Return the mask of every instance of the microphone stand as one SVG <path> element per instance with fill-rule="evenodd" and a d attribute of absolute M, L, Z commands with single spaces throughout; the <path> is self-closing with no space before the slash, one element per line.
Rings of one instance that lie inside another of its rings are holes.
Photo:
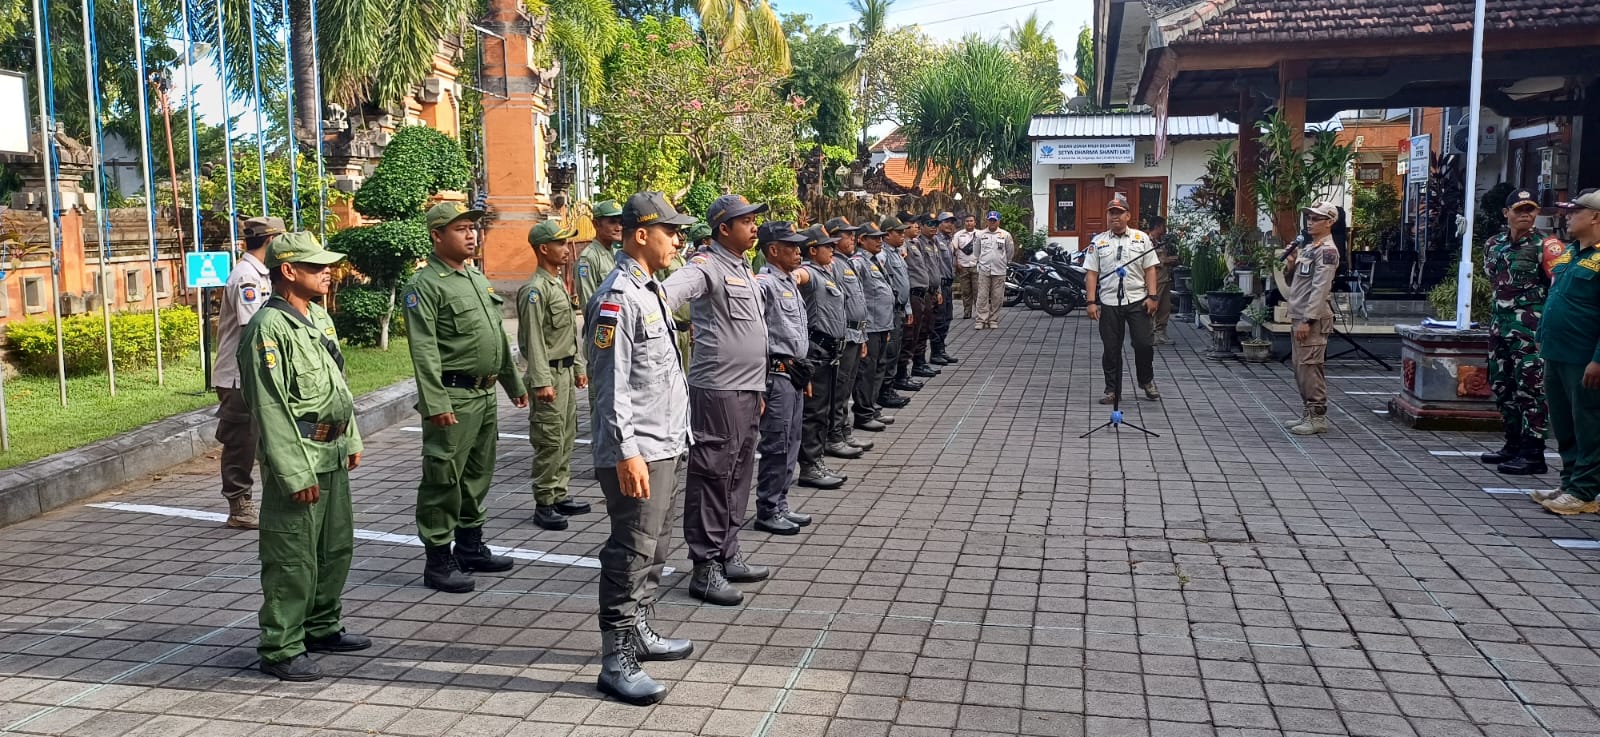
<path fill-rule="evenodd" d="M 1108 421 L 1079 436 L 1082 440 L 1099 431 L 1109 428 L 1117 430 L 1124 426 L 1131 428 L 1151 437 L 1161 437 L 1159 434 L 1126 420 L 1120 408 L 1121 390 L 1113 395 L 1112 409 Z M 1104 285 L 1104 280 L 1111 273 L 1118 273 L 1118 303 L 1124 302 L 1126 294 L 1125 268 L 1143 258 L 1154 249 L 1149 249 L 1138 254 L 1131 259 L 1120 264 L 1111 271 L 1100 274 L 1097 279 L 1097 297 Z M 1119 354 L 1124 353 L 1124 345 L 1119 342 L 1118 348 Z M 1107 306 L 1101 303 L 1102 308 Z M 1125 367 L 1127 362 L 1123 361 Z"/>

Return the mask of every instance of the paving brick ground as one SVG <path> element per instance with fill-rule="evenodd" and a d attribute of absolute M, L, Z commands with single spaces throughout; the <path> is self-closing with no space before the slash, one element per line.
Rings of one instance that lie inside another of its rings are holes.
<path fill-rule="evenodd" d="M 795 494 L 819 522 L 798 538 L 745 532 L 750 557 L 777 570 L 736 609 L 703 606 L 687 597 L 682 573 L 668 577 L 660 628 L 698 643 L 693 659 L 649 668 L 673 688 L 660 706 L 627 708 L 598 696 L 593 557 L 604 537 L 603 513 L 580 518 L 563 534 L 534 527 L 527 442 L 503 436 L 489 534 L 493 543 L 572 557 L 522 562 L 510 576 L 480 576 L 476 594 L 439 595 L 420 586 L 421 550 L 409 543 L 420 436 L 400 426 L 368 438 L 367 462 L 354 476 L 359 540 L 347 600 L 349 626 L 378 640 L 369 653 L 319 658 L 330 679 L 287 686 L 255 672 L 255 535 L 224 529 L 212 465 L 200 463 L 0 532 L 0 733 L 34 735 L 196 737 L 313 735 L 869 737 L 1298 735 L 1497 736 L 1600 734 L 1599 552 L 1563 549 L 1552 540 L 1600 537 L 1600 518 L 1556 519 L 1525 498 L 1484 491 L 1537 485 L 1437 451 L 1479 451 L 1494 437 L 1407 431 L 1377 414 L 1396 376 L 1367 363 L 1332 366 L 1334 434 L 1301 440 L 1279 428 L 1299 408 L 1286 367 L 1203 361 L 1203 337 L 1184 327 L 1156 359 L 1165 401 L 1129 404 L 1129 418 L 1162 434 L 1078 434 L 1103 420 L 1096 333 L 1087 319 L 1011 312 L 1003 330 L 979 332 L 959 321 L 953 346 L 964 361 L 930 383 L 865 459 L 838 463 L 853 479 L 839 492 Z M 503 403 L 502 433 L 527 433 L 525 415 Z M 577 495 L 598 503 L 581 445 Z M 679 537 L 671 560 L 687 566 Z"/>

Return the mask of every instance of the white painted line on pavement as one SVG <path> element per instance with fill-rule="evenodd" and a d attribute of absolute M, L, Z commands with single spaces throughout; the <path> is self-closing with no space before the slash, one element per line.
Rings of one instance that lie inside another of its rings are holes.
<path fill-rule="evenodd" d="M 504 438 L 526 440 L 530 439 L 529 435 L 510 433 L 499 433 L 499 437 Z M 580 437 L 574 440 L 576 445 L 588 445 L 592 444 L 592 439 Z M 422 427 L 403 427 L 402 431 L 422 433 Z"/>
<path fill-rule="evenodd" d="M 1558 546 L 1565 549 L 1584 550 L 1600 550 L 1600 541 L 1585 539 L 1553 539 L 1552 541 Z"/>
<path fill-rule="evenodd" d="M 150 514 L 222 523 L 227 519 L 227 514 L 164 506 L 111 502 L 90 504 L 89 507 Z M 537 550 L 489 546 L 494 553 L 515 559 L 569 566 L 598 569 L 601 563 L 597 558 L 550 553 Z M 420 547 L 422 542 L 414 536 L 359 529 L 354 529 L 354 537 L 361 540 Z M 667 567 L 663 574 L 670 574 L 674 572 L 673 568 Z"/>
<path fill-rule="evenodd" d="M 1378 415 L 1385 415 L 1389 414 L 1389 410 L 1383 409 L 1374 409 L 1373 412 Z"/>
<path fill-rule="evenodd" d="M 1476 457 L 1487 451 L 1466 451 L 1444 450 L 1429 450 L 1430 454 L 1437 457 Z M 1548 458 L 1559 458 L 1559 453 L 1548 451 L 1544 454 Z"/>
<path fill-rule="evenodd" d="M 1534 489 L 1514 488 L 1502 488 L 1484 487 L 1483 491 L 1488 494 L 1493 495 L 1522 496 L 1526 496 L 1532 493 Z"/>
<path fill-rule="evenodd" d="M 1345 395 L 1360 396 L 1387 395 L 1392 395 L 1396 393 L 1393 391 L 1344 391 Z"/>

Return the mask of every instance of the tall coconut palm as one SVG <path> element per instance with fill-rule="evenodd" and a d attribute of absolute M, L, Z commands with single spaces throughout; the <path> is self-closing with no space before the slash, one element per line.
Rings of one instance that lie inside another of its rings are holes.
<path fill-rule="evenodd" d="M 849 5 L 852 11 L 857 12 L 857 19 L 849 26 L 849 37 L 859 52 L 888 30 L 888 11 L 894 0 L 850 0 Z"/>
<path fill-rule="evenodd" d="M 969 37 L 952 53 L 918 75 L 905 110 L 901 130 L 907 136 L 907 158 L 918 163 L 920 181 L 923 161 L 939 167 L 957 191 L 972 195 L 990 172 L 1007 172 L 1027 163 L 1029 156 L 1027 133 L 1031 117 L 1047 109 L 1046 92 L 1031 80 L 1014 54 L 992 42 Z"/>
<path fill-rule="evenodd" d="M 696 0 L 696 8 L 707 42 L 723 53 L 749 53 L 759 62 L 780 76 L 788 74 L 791 68 L 787 40 L 780 20 L 767 0 Z"/>
<path fill-rule="evenodd" d="M 584 103 L 592 103 L 604 86 L 603 62 L 614 47 L 618 38 L 620 21 L 616 6 L 611 0 L 526 0 L 525 4 L 531 14 L 548 14 L 549 21 L 538 47 L 538 56 L 560 61 L 563 75 L 581 82 Z"/>
<path fill-rule="evenodd" d="M 1030 79 L 1046 89 L 1048 110 L 1060 110 L 1065 102 L 1065 95 L 1062 90 L 1064 79 L 1060 64 L 1060 52 L 1051 32 L 1053 23 L 1040 21 L 1035 11 L 1024 20 L 1008 28 L 1006 45 L 1025 67 Z"/>

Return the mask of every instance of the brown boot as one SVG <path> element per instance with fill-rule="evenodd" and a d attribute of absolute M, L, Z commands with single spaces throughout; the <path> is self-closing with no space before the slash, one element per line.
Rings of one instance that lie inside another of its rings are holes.
<path fill-rule="evenodd" d="M 231 528 L 251 530 L 258 529 L 258 513 L 251 497 L 247 496 L 229 499 L 229 515 L 225 525 Z"/>

